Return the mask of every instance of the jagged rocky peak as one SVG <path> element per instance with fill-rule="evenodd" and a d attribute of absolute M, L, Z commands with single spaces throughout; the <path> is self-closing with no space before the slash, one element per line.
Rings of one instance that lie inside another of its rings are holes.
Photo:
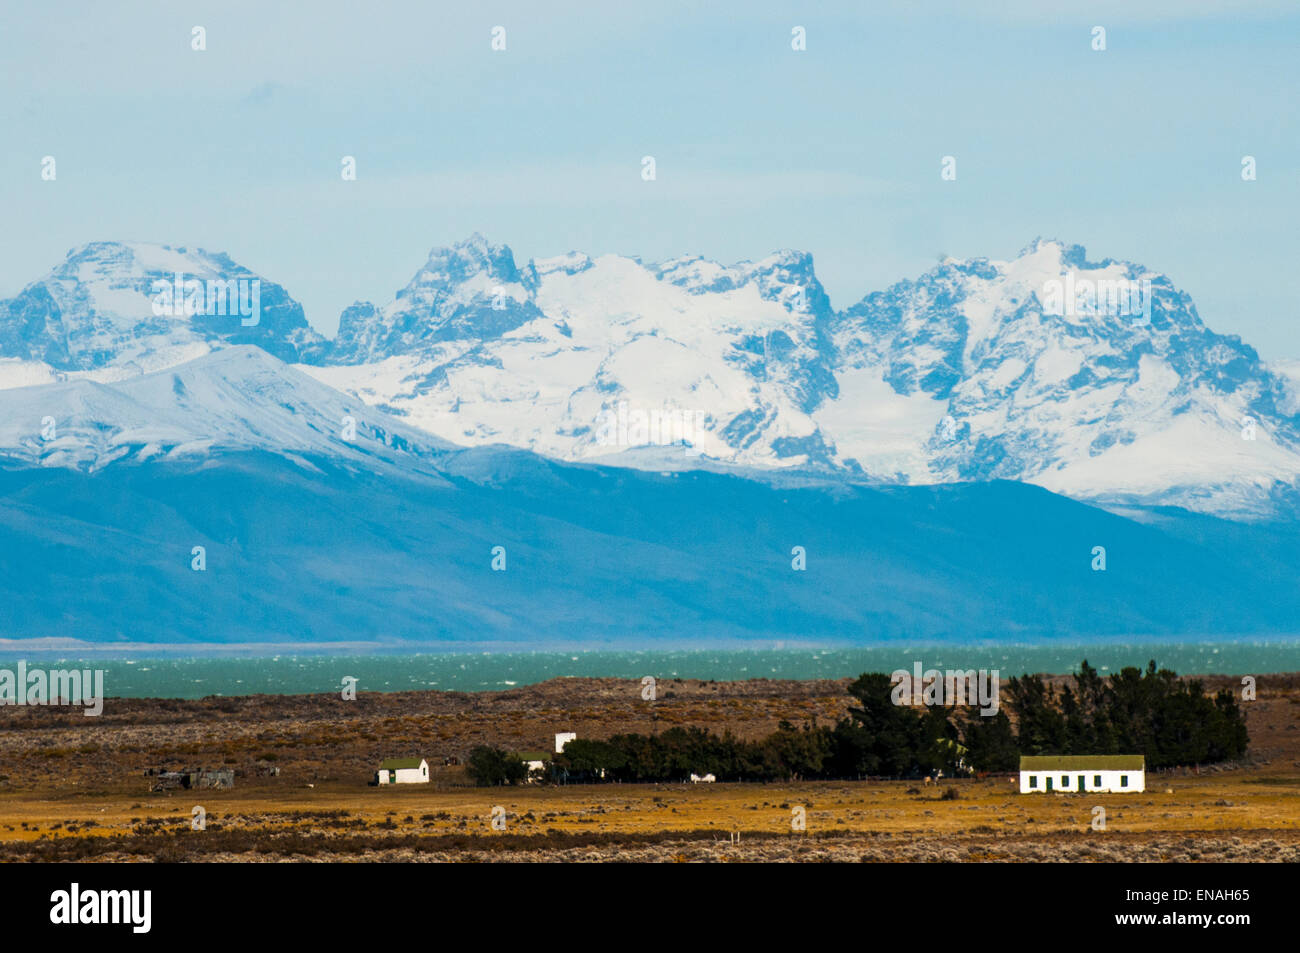
<path fill-rule="evenodd" d="M 506 245 L 492 243 L 476 231 L 468 238 L 449 246 L 433 248 L 426 263 L 397 295 L 398 300 L 427 300 L 430 296 L 456 290 L 469 283 L 477 283 L 480 278 L 503 286 L 517 284 L 532 290 L 536 285 L 536 276 L 531 267 L 522 271 L 517 267 L 512 250 Z"/>
<path fill-rule="evenodd" d="M 816 275 L 812 254 L 787 248 L 757 261 L 742 261 L 730 266 L 698 256 L 688 256 L 672 259 L 651 267 L 651 271 L 659 279 L 698 295 L 725 293 L 738 289 L 752 282 L 756 284 L 762 297 L 779 302 L 789 310 L 826 315 L 831 311 L 830 301 Z"/>
<path fill-rule="evenodd" d="M 677 289 L 693 297 L 711 299 L 704 309 L 738 325 L 754 324 L 746 310 L 764 301 L 779 305 L 785 313 L 818 321 L 833 313 L 808 252 L 782 251 L 756 262 L 746 261 L 727 266 L 698 257 L 679 258 L 657 265 L 645 265 L 637 258 L 609 254 L 596 259 L 577 251 L 518 265 L 509 246 L 491 243 L 477 232 L 466 240 L 433 249 L 424 264 L 386 306 L 357 301 L 341 315 L 339 333 L 329 354 L 328 363 L 353 364 L 442 350 L 459 342 L 467 347 L 504 336 L 535 320 L 548 317 L 547 325 L 572 338 L 571 312 L 578 311 L 594 317 L 604 308 L 609 316 L 636 314 L 651 322 L 660 304 L 673 310 L 664 289 Z M 751 286 L 756 293 L 753 299 L 720 298 Z M 759 318 L 759 325 L 771 325 L 771 315 Z"/>
<path fill-rule="evenodd" d="M 300 305 L 279 285 L 262 278 L 225 255 L 191 247 L 137 242 L 93 242 L 75 248 L 47 276 L 30 284 L 12 299 L 0 301 L 0 354 L 44 363 L 60 371 L 96 371 L 112 366 L 140 372 L 166 366 L 224 344 L 254 344 L 284 360 L 299 361 L 319 352 L 325 341 L 309 327 Z"/>
<path fill-rule="evenodd" d="M 541 315 L 533 301 L 539 278 L 531 264 L 520 270 L 509 247 L 491 243 L 478 232 L 465 240 L 432 250 L 426 262 L 389 304 L 379 307 L 370 302 L 356 302 L 341 314 L 339 331 L 328 354 L 328 362 L 338 364 L 374 362 L 459 340 L 480 341 L 498 337 Z"/>

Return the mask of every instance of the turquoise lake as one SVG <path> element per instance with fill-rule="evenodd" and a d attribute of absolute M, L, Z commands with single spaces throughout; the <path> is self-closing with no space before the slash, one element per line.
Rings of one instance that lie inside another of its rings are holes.
<path fill-rule="evenodd" d="M 1258 642 L 1091 644 L 902 647 L 895 645 L 859 648 L 778 648 L 743 650 L 684 650 L 379 654 L 289 654 L 259 657 L 80 658 L 55 654 L 22 656 L 30 667 L 103 669 L 107 697 L 165 697 L 190 699 L 213 695 L 333 693 L 340 690 L 344 676 L 357 677 L 359 691 L 451 690 L 472 691 L 500 690 L 566 676 L 641 678 L 646 675 L 712 680 L 841 678 L 872 671 L 889 672 L 921 662 L 925 668 L 996 669 L 1003 679 L 1028 672 L 1063 673 L 1074 671 L 1083 658 L 1106 674 L 1127 666 L 1145 666 L 1150 659 L 1181 674 L 1259 674 L 1300 670 L 1300 640 Z M 0 668 L 14 669 L 19 656 L 0 655 Z"/>

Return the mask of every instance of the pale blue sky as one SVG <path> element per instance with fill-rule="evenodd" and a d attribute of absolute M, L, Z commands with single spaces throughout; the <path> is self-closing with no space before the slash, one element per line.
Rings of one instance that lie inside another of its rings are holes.
<path fill-rule="evenodd" d="M 576 250 L 660 259 L 692 253 L 729 262 L 789 247 L 811 251 L 836 308 L 930 267 L 938 255 L 1010 257 L 1039 234 L 1084 244 L 1092 257 L 1129 258 L 1166 272 L 1193 296 L 1211 328 L 1240 334 L 1267 358 L 1300 358 L 1300 268 L 1296 267 L 1300 213 L 1300 8 L 1295 3 L 1212 0 L 819 3 L 810 11 L 795 3 L 248 3 L 9 4 L 0 16 L 0 222 L 0 295 L 12 295 L 85 241 L 121 238 L 218 249 L 290 290 L 326 334 L 354 298 L 386 302 L 421 265 L 430 249 L 479 231 L 512 247 L 519 261 Z M 1239 163 L 1246 153 L 1258 159 L 1258 182 L 1242 182 Z M 958 181 L 940 181 L 940 157 L 957 156 Z M 358 182 L 340 180 L 340 158 L 357 156 Z M 56 156 L 58 181 L 41 182 L 40 159 Z M 1093 25 L 1107 27 L 1107 52 L 1089 49 Z M 190 50 L 190 28 L 207 27 L 207 51 Z M 641 181 L 640 158 L 656 157 L 658 181 Z M 807 28 L 807 52 L 789 48 L 794 24 Z M 494 25 L 506 27 L 507 51 L 489 49 Z"/>

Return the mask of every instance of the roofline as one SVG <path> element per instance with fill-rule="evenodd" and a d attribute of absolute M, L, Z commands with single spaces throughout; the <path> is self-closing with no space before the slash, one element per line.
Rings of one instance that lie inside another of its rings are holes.
<path fill-rule="evenodd" d="M 1094 770 L 1145 770 L 1145 755 L 1057 755 L 1021 756 L 1019 767 L 1021 771 L 1045 770 L 1049 771 Z"/>

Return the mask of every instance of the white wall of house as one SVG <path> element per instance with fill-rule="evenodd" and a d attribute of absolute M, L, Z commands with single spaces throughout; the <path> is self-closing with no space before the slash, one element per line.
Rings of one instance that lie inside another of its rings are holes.
<path fill-rule="evenodd" d="M 576 732 L 560 732 L 555 735 L 555 753 L 559 754 L 563 752 L 564 745 L 568 742 L 577 738 Z"/>
<path fill-rule="evenodd" d="M 390 781 L 390 771 L 381 769 L 377 771 L 378 783 L 382 785 L 390 783 L 428 783 L 429 778 L 427 761 L 422 760 L 419 766 L 415 768 L 404 768 L 395 770 L 395 779 Z"/>
<path fill-rule="evenodd" d="M 427 764 L 422 763 L 421 768 L 399 769 L 396 771 L 397 779 L 397 783 L 427 783 L 429 779 L 428 776 Z"/>
<path fill-rule="evenodd" d="M 1020 771 L 1020 793 L 1042 793 L 1053 792 L 1076 793 L 1080 792 L 1115 793 L 1141 792 L 1145 791 L 1145 772 L 1141 770 L 1062 770 L 1052 770 Z"/>

